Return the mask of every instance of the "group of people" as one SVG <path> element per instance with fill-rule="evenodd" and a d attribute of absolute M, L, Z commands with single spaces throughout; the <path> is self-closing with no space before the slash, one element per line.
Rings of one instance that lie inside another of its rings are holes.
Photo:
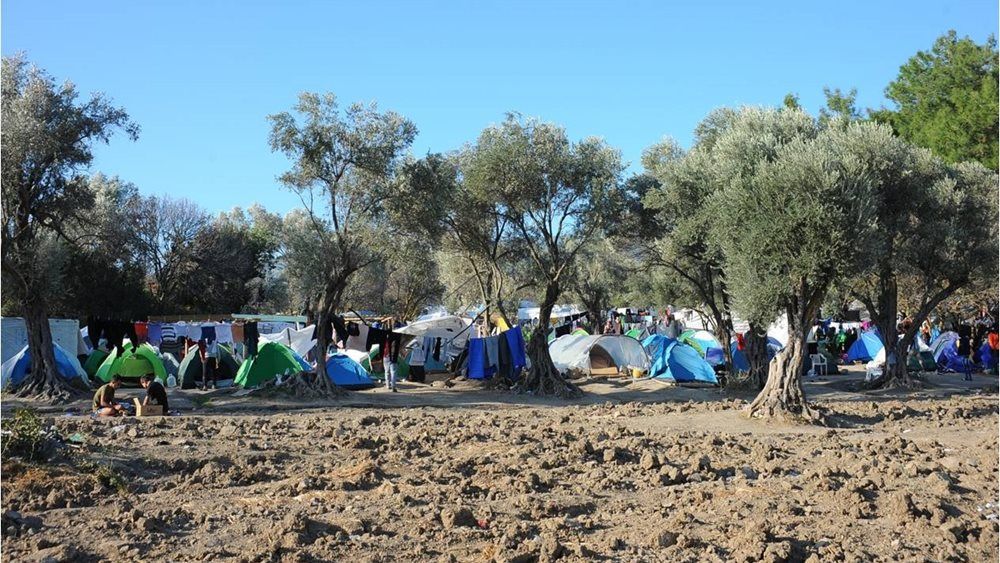
<path fill-rule="evenodd" d="M 122 376 L 114 375 L 110 382 L 103 385 L 96 390 L 92 402 L 92 408 L 95 415 L 101 417 L 114 417 L 126 414 L 126 410 L 122 403 L 116 401 L 116 392 L 122 384 Z M 144 406 L 157 405 L 161 406 L 164 414 L 169 413 L 169 402 L 166 389 L 162 383 L 156 380 L 152 375 L 147 374 L 140 377 L 140 384 L 145 391 L 145 395 L 141 403 Z"/>

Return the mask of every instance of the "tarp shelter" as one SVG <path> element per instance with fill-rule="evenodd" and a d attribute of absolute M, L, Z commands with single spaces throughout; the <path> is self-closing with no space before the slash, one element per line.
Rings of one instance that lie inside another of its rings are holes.
<path fill-rule="evenodd" d="M 850 348 L 847 353 L 846 361 L 849 363 L 859 361 L 864 362 L 868 362 L 876 358 L 879 352 L 883 350 L 883 345 L 880 334 L 875 329 L 862 333 Z"/>
<path fill-rule="evenodd" d="M 924 350 L 914 354 L 908 355 L 907 362 L 907 369 L 911 371 L 937 371 L 937 365 L 932 352 L 928 350 Z"/>
<path fill-rule="evenodd" d="M 179 365 L 177 379 L 182 389 L 194 389 L 202 379 L 203 365 L 199 355 L 197 346 L 192 346 L 187 351 L 184 358 Z M 233 357 L 232 352 L 225 346 L 219 344 L 219 363 L 216 369 L 216 378 L 220 380 L 235 379 L 240 366 Z"/>
<path fill-rule="evenodd" d="M 356 361 L 346 354 L 342 353 L 334 353 L 327 358 L 327 373 L 333 383 L 343 388 L 355 390 L 360 389 L 368 389 L 376 386 L 376 384 L 369 376 L 365 369 Z"/>
<path fill-rule="evenodd" d="M 292 350 L 281 344 L 272 342 L 265 344 L 259 348 L 257 356 L 245 360 L 237 372 L 234 383 L 245 388 L 254 387 L 276 378 L 280 374 L 293 374 L 303 370 L 302 366 L 296 358 Z"/>
<path fill-rule="evenodd" d="M 555 366 L 562 373 L 572 370 L 578 370 L 590 375 L 609 375 L 616 374 L 620 371 L 635 368 L 645 371 L 650 368 L 650 360 L 642 346 L 637 340 L 623 335 L 577 335 L 569 334 L 558 338 L 549 345 L 550 355 Z"/>
<path fill-rule="evenodd" d="M 650 375 L 655 378 L 666 379 L 671 379 L 678 382 L 702 382 L 714 384 L 718 383 L 713 369 L 695 349 L 685 343 L 659 335 L 651 335 L 643 341 L 642 345 L 648 353 L 651 359 Z"/>
<path fill-rule="evenodd" d="M 957 343 L 959 339 L 958 333 L 953 331 L 946 331 L 938 336 L 931 345 L 931 348 L 936 361 L 940 361 L 940 358 L 945 348 L 954 347 L 957 355 Z"/>
<path fill-rule="evenodd" d="M 446 340 L 453 340 L 453 345 L 463 347 L 466 340 L 470 337 L 471 329 L 467 329 L 471 323 L 471 319 L 466 319 L 452 315 L 423 317 L 405 326 L 393 329 L 395 333 L 421 337 L 440 338 Z"/>
<path fill-rule="evenodd" d="M 0 361 L 4 362 L 20 352 L 28 343 L 28 338 L 25 320 L 20 317 L 3 317 L 0 321 Z M 79 321 L 74 319 L 48 319 L 53 343 L 61 346 L 63 350 L 75 356 L 81 353 L 78 349 L 80 340 L 79 327 Z"/>
<path fill-rule="evenodd" d="M 932 346 L 937 367 L 941 371 L 946 371 L 962 373 L 965 371 L 965 362 L 968 360 L 959 355 L 958 350 L 959 334 L 953 331 L 949 331 L 942 334 L 937 338 Z M 979 369 L 979 366 L 974 364 L 972 368 L 974 372 Z"/>
<path fill-rule="evenodd" d="M 993 364 L 995 355 L 997 352 L 991 349 L 988 342 L 983 342 L 978 351 L 977 358 L 979 363 L 984 371 L 990 369 Z"/>
<path fill-rule="evenodd" d="M 89 355 L 83 365 L 84 370 L 90 378 L 94 378 L 100 366 L 107 357 L 109 352 L 99 349 L 94 349 Z"/>
<path fill-rule="evenodd" d="M 577 305 L 555 305 L 552 310 L 550 316 L 550 321 L 579 314 L 586 312 Z M 518 317 L 519 321 L 539 320 L 540 315 L 540 307 L 534 306 L 523 306 L 518 309 Z"/>
<path fill-rule="evenodd" d="M 725 357 L 723 348 L 713 334 L 705 330 L 687 330 L 680 335 L 679 340 L 697 350 L 708 363 L 713 366 L 723 365 L 725 362 Z"/>
<path fill-rule="evenodd" d="M 137 379 L 143 375 L 148 374 L 152 375 L 162 383 L 166 383 L 167 378 L 166 369 L 156 350 L 150 345 L 145 343 L 133 348 L 129 340 L 125 339 L 123 345 L 123 352 L 119 354 L 117 349 L 113 349 L 104 360 L 95 374 L 95 378 L 105 383 L 110 382 L 114 375 L 119 375 L 125 379 Z"/>
<path fill-rule="evenodd" d="M 26 379 L 32 368 L 32 361 L 29 346 L 24 346 L 19 352 L 4 362 L 0 368 L 0 387 L 6 388 L 10 385 L 17 385 Z M 79 381 L 84 387 L 89 387 L 89 381 L 86 373 L 76 357 L 68 353 L 59 344 L 52 344 L 58 373 L 68 381 Z"/>

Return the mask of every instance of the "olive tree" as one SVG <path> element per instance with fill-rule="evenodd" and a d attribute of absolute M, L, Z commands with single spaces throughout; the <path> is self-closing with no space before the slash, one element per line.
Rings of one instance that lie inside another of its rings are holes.
<path fill-rule="evenodd" d="M 781 311 L 788 321 L 789 342 L 771 363 L 765 387 L 747 409 L 750 416 L 814 419 L 818 416 L 806 403 L 801 382 L 807 359 L 806 336 L 833 281 L 858 267 L 857 241 L 869 236 L 876 213 L 868 165 L 844 148 L 849 140 L 870 130 L 875 124 L 852 124 L 842 129 L 821 129 L 817 121 L 799 110 L 744 109 L 716 142 L 720 172 L 728 178 L 727 187 L 716 194 L 713 204 L 719 217 L 714 230 L 727 260 L 727 278 L 739 309 L 751 318 L 766 319 Z"/>
<path fill-rule="evenodd" d="M 33 363 L 32 373 L 16 392 L 23 396 L 37 396 L 50 400 L 67 399 L 68 392 L 57 370 L 48 320 L 47 292 L 37 290 L 58 273 L 47 269 L 42 246 L 55 237 L 74 245 L 80 240 L 71 233 L 70 224 L 86 221 L 86 213 L 94 205 L 94 196 L 83 173 L 93 160 L 92 148 L 95 143 L 108 141 L 114 132 L 121 130 L 134 140 L 139 128 L 130 121 L 125 111 L 112 105 L 105 96 L 97 94 L 80 103 L 77 88 L 70 82 L 59 85 L 45 72 L 32 66 L 21 56 L 4 57 L 2 64 L 2 131 L 0 145 L 2 152 L 2 208 L 3 228 L 0 249 L 5 294 L 22 304 Z"/>
<path fill-rule="evenodd" d="M 465 172 L 466 180 L 499 195 L 503 218 L 511 224 L 516 242 L 530 257 L 538 283 L 545 290 L 540 302 L 539 322 L 543 328 L 549 326 L 553 307 L 562 294 L 567 280 L 582 248 L 614 218 L 623 198 L 621 176 L 623 168 L 619 152 L 595 137 L 571 143 L 562 127 L 509 115 L 504 122 L 485 129 L 472 149 Z M 540 394 L 554 394 L 566 397 L 580 395 L 579 389 L 561 375 L 552 363 L 547 343 L 547 330 L 537 330 L 527 345 L 532 367 L 522 376 L 519 389 Z"/>
<path fill-rule="evenodd" d="M 299 196 L 305 209 L 304 219 L 311 230 L 313 259 L 302 266 L 314 269 L 319 283 L 318 294 L 309 301 L 316 323 L 316 332 L 319 381 L 320 387 L 333 393 L 335 387 L 325 373 L 327 353 L 331 338 L 333 316 L 341 309 L 343 298 L 354 275 L 380 261 L 382 250 L 388 245 L 390 209 L 401 192 L 397 174 L 404 152 L 412 143 L 417 131 L 413 123 L 393 111 L 380 112 L 375 104 L 354 104 L 342 110 L 333 94 L 302 93 L 292 111 L 275 114 L 268 117 L 271 124 L 270 147 L 292 159 L 292 168 L 279 177 L 281 182 Z"/>

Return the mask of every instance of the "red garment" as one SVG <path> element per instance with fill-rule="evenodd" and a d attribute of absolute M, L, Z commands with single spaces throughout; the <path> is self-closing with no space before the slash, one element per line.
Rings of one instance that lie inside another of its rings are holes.
<path fill-rule="evenodd" d="M 1000 347 L 1000 337 L 997 332 L 990 332 L 988 335 L 988 342 L 991 349 L 995 351 Z"/>
<path fill-rule="evenodd" d="M 736 335 L 737 345 L 737 350 L 742 351 L 745 349 L 745 344 L 744 335 L 742 334 L 738 334 Z"/>
<path fill-rule="evenodd" d="M 145 322 L 134 322 L 134 329 L 139 343 L 143 343 L 147 342 L 148 336 L 148 324 Z"/>

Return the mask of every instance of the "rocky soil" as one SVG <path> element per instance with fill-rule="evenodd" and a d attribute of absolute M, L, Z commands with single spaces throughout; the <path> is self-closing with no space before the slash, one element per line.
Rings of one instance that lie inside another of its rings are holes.
<path fill-rule="evenodd" d="M 554 561 L 603 560 L 626 561 L 997 561 L 998 415 L 996 396 L 964 395 L 937 399 L 820 401 L 831 428 L 763 424 L 740 417 L 743 400 L 550 406 L 355 408 L 333 407 L 286 413 L 267 412 L 120 420 L 56 417 L 47 420 L 63 437 L 78 433 L 85 445 L 65 448 L 47 465 L 8 461 L 3 466 L 3 561 L 177 560 L 280 561 Z"/>

